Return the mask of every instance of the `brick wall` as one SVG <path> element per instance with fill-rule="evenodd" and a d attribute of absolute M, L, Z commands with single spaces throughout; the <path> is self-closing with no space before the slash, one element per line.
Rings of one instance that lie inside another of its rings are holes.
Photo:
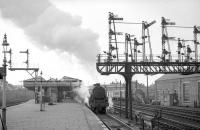
<path fill-rule="evenodd" d="M 188 77 L 186 77 L 182 76 L 184 77 L 174 79 L 158 80 L 156 82 L 157 86 L 158 100 L 162 102 L 160 103 L 164 105 L 169 105 L 170 103 L 169 95 L 175 92 L 175 90 L 178 95 L 179 103 L 178 105 L 181 106 L 187 106 L 194 107 L 196 103 L 199 107 L 200 101 L 198 100 L 200 100 L 198 96 L 200 94 L 198 91 L 198 82 L 200 82 L 200 76 Z M 186 99 L 189 97 L 189 100 Z M 184 95 L 185 93 L 185 97 Z"/>

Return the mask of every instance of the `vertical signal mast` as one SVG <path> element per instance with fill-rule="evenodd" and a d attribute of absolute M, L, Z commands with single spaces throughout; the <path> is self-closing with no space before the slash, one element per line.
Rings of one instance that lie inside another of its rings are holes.
<path fill-rule="evenodd" d="M 124 19 L 119 17 L 118 16 L 113 14 L 114 13 L 109 12 L 109 16 L 108 20 L 109 24 L 109 52 L 107 53 L 108 55 L 108 59 L 110 62 L 113 58 L 117 58 L 117 61 L 119 61 L 118 50 L 117 39 L 117 35 L 122 35 L 122 33 L 120 32 L 116 32 L 115 20 L 116 21 L 121 21 Z M 113 53 L 114 49 L 116 53 L 114 55 Z M 114 44 L 116 45 L 113 45 Z"/>
<path fill-rule="evenodd" d="M 131 38 L 135 35 L 131 35 L 127 33 L 125 33 L 125 61 L 127 62 L 132 61 L 130 62 L 134 62 L 135 61 L 134 57 L 135 59 L 133 51 L 134 49 L 132 47 L 132 41 L 135 40 Z M 130 56 L 130 60 L 129 59 Z"/>
<path fill-rule="evenodd" d="M 195 52 L 195 60 L 198 61 L 198 50 L 197 46 L 199 43 L 197 40 L 197 34 L 200 34 L 200 27 L 194 26 L 193 35 L 194 33 L 194 38 Z"/>
<path fill-rule="evenodd" d="M 28 49 L 25 51 L 20 51 L 20 53 L 25 53 L 27 56 L 27 58 L 25 62 L 24 62 L 27 66 L 28 69 L 29 67 L 29 50 Z"/>
<path fill-rule="evenodd" d="M 168 25 L 175 25 L 175 22 L 169 22 L 170 20 L 163 17 L 161 19 L 162 35 L 162 57 L 161 57 L 163 62 L 167 61 L 171 61 L 172 60 L 171 55 L 171 51 L 170 47 L 169 40 L 173 40 L 175 38 L 173 37 L 168 37 L 167 26 Z M 166 48 L 166 41 L 167 43 L 168 47 L 168 51 Z M 168 59 L 166 59 L 166 55 L 168 55 Z"/>
<path fill-rule="evenodd" d="M 146 46 L 145 48 L 146 44 L 146 37 L 148 41 L 147 41 L 149 44 L 149 49 L 150 53 L 149 56 L 149 60 L 152 61 L 153 60 L 153 56 L 152 51 L 150 38 L 149 29 L 150 26 L 156 23 L 155 19 L 154 21 L 153 21 L 149 23 L 145 22 L 147 21 L 142 21 L 142 41 L 143 49 L 142 47 L 143 59 L 144 63 L 146 60 Z"/>

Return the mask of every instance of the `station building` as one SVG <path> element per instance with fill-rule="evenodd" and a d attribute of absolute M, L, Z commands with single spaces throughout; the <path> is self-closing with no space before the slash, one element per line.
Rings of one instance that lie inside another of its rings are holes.
<path fill-rule="evenodd" d="M 35 81 L 35 78 L 28 79 L 23 81 L 23 84 L 26 89 L 27 87 L 27 89 L 35 92 L 35 98 L 36 102 L 39 102 L 39 95 L 38 97 L 40 90 L 40 86 L 42 86 L 43 91 L 42 89 L 43 94 L 42 94 L 45 98 L 46 102 L 60 102 L 67 98 L 74 98 L 75 94 L 75 90 L 74 92 L 73 90 L 80 87 L 82 82 L 81 80 L 65 76 L 63 78 L 59 79 L 50 78 L 49 80 L 45 80 L 43 77 L 39 76 L 38 76 Z"/>
<path fill-rule="evenodd" d="M 155 81 L 155 85 L 156 97 L 159 102 L 160 100 L 162 105 L 171 106 L 183 106 L 196 107 L 200 107 L 200 74 L 185 75 L 173 74 L 168 74 L 164 75 Z"/>

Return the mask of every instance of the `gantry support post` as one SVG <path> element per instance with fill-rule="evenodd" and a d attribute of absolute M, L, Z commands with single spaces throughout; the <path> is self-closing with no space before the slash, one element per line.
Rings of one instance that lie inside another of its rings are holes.
<path fill-rule="evenodd" d="M 126 87 L 125 92 L 125 117 L 128 118 L 128 78 L 127 80 L 126 76 L 124 76 L 126 82 L 126 86 L 124 87 Z"/>
<path fill-rule="evenodd" d="M 132 120 L 133 119 L 132 116 L 132 93 L 131 82 L 132 76 L 130 73 L 128 76 L 127 74 L 128 83 L 129 97 L 129 119 Z"/>
<path fill-rule="evenodd" d="M 132 95 L 131 82 L 133 74 L 130 73 L 131 69 L 131 66 L 127 64 L 126 65 L 125 70 L 125 74 L 123 75 L 125 79 L 126 83 L 125 98 L 125 114 L 126 118 L 128 118 L 132 120 Z M 129 110 L 129 112 L 127 111 Z M 129 109 L 128 108 L 129 106 Z"/>

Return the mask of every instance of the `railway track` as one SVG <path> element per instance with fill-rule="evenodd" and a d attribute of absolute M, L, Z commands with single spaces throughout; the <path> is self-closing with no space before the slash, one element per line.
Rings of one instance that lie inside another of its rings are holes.
<path fill-rule="evenodd" d="M 178 125 L 182 127 L 180 128 L 195 129 L 200 129 L 200 125 L 199 124 L 200 120 L 200 116 L 189 113 L 183 112 L 184 111 L 179 111 L 179 109 L 175 110 L 177 109 L 172 110 L 166 109 L 155 109 L 150 106 L 144 107 L 146 106 L 136 106 L 135 104 L 134 108 L 137 109 L 144 110 L 148 112 L 148 111 L 152 113 L 154 113 L 156 111 L 160 111 L 162 115 L 162 119 L 168 120 L 168 122 L 172 123 L 173 121 L 175 125 Z"/>
<path fill-rule="evenodd" d="M 191 114 L 185 113 L 182 111 L 175 110 L 175 108 L 173 108 L 173 110 L 166 109 L 162 109 L 156 108 L 146 105 L 133 105 L 133 111 L 141 111 L 139 112 L 143 115 L 146 115 L 151 116 L 155 125 L 159 125 L 164 129 L 187 130 L 192 129 L 196 130 L 200 129 L 199 120 L 200 122 L 200 117 L 197 115 Z M 157 118 L 155 118 L 155 112 L 157 111 L 161 112 L 161 116 L 162 115 L 159 119 Z M 119 111 L 120 110 L 120 106 L 116 105 L 113 107 Z M 121 111 L 125 111 L 125 107 L 122 107 Z"/>
<path fill-rule="evenodd" d="M 18 99 L 11 101 L 7 102 L 6 107 L 10 107 L 13 106 L 26 102 L 30 100 L 31 99 L 22 99 L 24 100 L 20 99 Z M 1 110 L 1 106 L 0 108 Z"/>
<path fill-rule="evenodd" d="M 97 114 L 97 115 L 99 118 L 109 130 L 133 130 L 135 129 L 131 126 L 127 124 L 121 120 L 114 116 L 110 114 Z"/>
<path fill-rule="evenodd" d="M 171 116 L 177 118 L 181 118 L 188 121 L 189 122 L 193 122 L 200 123 L 200 110 L 198 109 L 192 108 L 176 107 L 160 106 L 156 105 L 140 104 L 133 104 L 133 108 L 137 109 L 148 110 L 148 112 L 155 113 L 155 111 L 157 111 L 161 110 L 163 115 L 167 116 Z M 114 103 L 117 105 L 119 105 L 119 103 Z"/>
<path fill-rule="evenodd" d="M 133 126 L 131 126 L 125 122 L 121 120 L 115 116 L 111 114 L 107 113 L 106 114 L 94 113 L 87 104 L 86 107 L 92 111 L 101 121 L 104 125 L 103 128 L 105 128 L 105 127 L 109 130 L 135 130 Z"/>
<path fill-rule="evenodd" d="M 176 107 L 168 107 L 160 106 L 144 105 L 145 104 L 135 105 L 134 103 L 133 107 L 135 107 L 139 109 L 148 109 L 149 111 L 154 112 L 156 109 L 157 111 L 160 110 L 163 112 L 161 113 L 167 116 L 171 116 L 179 118 L 182 118 L 186 120 L 194 122 L 198 122 L 199 124 L 200 120 L 200 111 L 194 111 L 187 109 L 180 108 Z"/>

